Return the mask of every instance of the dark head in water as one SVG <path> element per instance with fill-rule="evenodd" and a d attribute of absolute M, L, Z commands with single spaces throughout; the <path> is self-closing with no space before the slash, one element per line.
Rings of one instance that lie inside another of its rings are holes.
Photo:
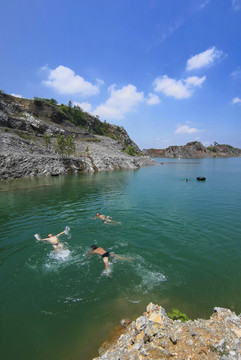
<path fill-rule="evenodd" d="M 97 246 L 96 245 L 92 245 L 91 248 L 93 250 L 97 249 Z"/>

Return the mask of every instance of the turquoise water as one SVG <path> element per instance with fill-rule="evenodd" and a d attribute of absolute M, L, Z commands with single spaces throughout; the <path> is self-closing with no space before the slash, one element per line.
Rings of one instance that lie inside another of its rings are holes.
<path fill-rule="evenodd" d="M 113 328 L 124 317 L 133 318 L 142 314 L 149 302 L 157 303 L 169 311 L 174 307 L 188 314 L 190 318 L 200 317 L 209 318 L 214 306 L 228 307 L 239 313 L 241 312 L 241 221 L 241 158 L 235 159 L 208 159 L 198 160 L 158 159 L 155 166 L 142 168 L 136 171 L 127 171 L 88 175 L 69 176 L 6 181 L 0 183 L 0 232 L 0 281 L 1 291 L 0 306 L 1 318 L 0 351 L 2 359 L 88 360 L 97 355 L 97 349 L 108 336 Z M 104 267 L 102 259 L 97 256 L 88 257 L 88 248 L 95 243 L 122 256 L 131 257 L 132 261 L 111 259 L 111 273 L 109 277 L 103 274 Z M 36 241 L 33 235 L 37 233 L 44 238 L 49 233 L 57 234 L 63 230 L 67 224 L 71 229 L 70 234 L 60 237 L 67 250 L 59 254 L 55 253 L 50 244 Z M 114 220 L 120 221 L 121 225 L 105 225 L 99 220 L 93 220 L 96 212 L 112 216 Z M 196 176 L 207 176 L 207 182 L 196 182 Z"/>

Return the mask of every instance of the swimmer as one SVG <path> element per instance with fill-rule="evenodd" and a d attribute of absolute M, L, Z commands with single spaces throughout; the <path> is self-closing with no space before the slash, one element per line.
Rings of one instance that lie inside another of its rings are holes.
<path fill-rule="evenodd" d="M 105 270 L 107 270 L 109 266 L 109 259 L 110 257 L 114 257 L 121 260 L 127 260 L 132 261 L 132 258 L 124 257 L 111 253 L 110 253 L 104 249 L 96 245 L 92 245 L 91 248 L 90 252 L 89 250 L 89 255 L 97 254 L 102 256 L 103 261 L 105 266 Z"/>
<path fill-rule="evenodd" d="M 107 270 L 109 266 L 109 261 L 110 253 L 102 248 L 101 247 L 97 247 L 97 245 L 92 245 L 91 248 L 93 250 L 90 250 L 89 255 L 97 254 L 102 256 L 103 261 L 105 266 L 105 270 Z"/>
<path fill-rule="evenodd" d="M 35 234 L 35 238 L 40 241 L 47 241 L 52 245 L 55 250 L 55 251 L 59 251 L 64 249 L 63 243 L 59 242 L 59 236 L 60 236 L 67 233 L 66 228 L 64 231 L 56 235 L 50 234 L 49 234 L 47 238 L 41 239 L 38 235 L 38 238 Z"/>
<path fill-rule="evenodd" d="M 120 222 L 115 221 L 111 220 L 112 218 L 112 217 L 104 215 L 102 215 L 98 212 L 97 212 L 95 217 L 93 218 L 96 219 L 100 219 L 105 223 L 103 224 L 112 223 L 120 224 Z"/>

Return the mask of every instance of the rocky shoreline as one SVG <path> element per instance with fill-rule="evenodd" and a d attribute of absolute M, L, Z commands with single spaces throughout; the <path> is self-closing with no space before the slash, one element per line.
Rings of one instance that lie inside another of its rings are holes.
<path fill-rule="evenodd" d="M 92 173 L 101 171 L 126 170 L 134 170 L 144 166 L 153 165 L 155 162 L 148 157 L 144 156 L 135 157 L 122 153 L 121 150 L 115 149 L 117 145 L 115 141 L 111 139 L 101 139 L 101 142 L 97 144 L 88 140 L 88 153 L 85 152 L 86 143 L 82 141 L 78 148 L 84 154 L 80 156 L 60 156 L 55 154 L 54 150 L 45 150 L 43 145 L 39 142 L 35 141 L 20 139 L 12 134 L 1 134 L 0 165 L 0 179 L 18 178 L 22 177 L 48 175 L 57 176 L 63 174 Z"/>
<path fill-rule="evenodd" d="M 104 123 L 107 134 L 107 136 L 99 135 L 94 129 L 100 129 L 103 124 L 96 118 L 78 109 L 74 109 L 79 114 L 83 116 L 83 126 L 76 126 L 70 122 L 66 114 L 55 105 L 50 104 L 45 101 L 36 101 L 19 98 L 4 94 L 0 94 L 0 180 L 14 178 L 28 177 L 47 175 L 57 176 L 62 174 L 89 173 L 101 171 L 108 171 L 128 169 L 137 169 L 142 166 L 153 165 L 155 162 L 149 157 L 143 155 L 138 147 L 129 137 L 124 128 Z M 60 153 L 56 151 L 56 140 L 59 135 L 63 139 L 67 139 L 71 137 L 74 150 L 72 153 Z M 129 145 L 135 156 L 131 156 L 127 152 Z"/>
<path fill-rule="evenodd" d="M 209 320 L 198 319 L 193 321 L 190 320 L 183 323 L 179 320 L 171 320 L 167 315 L 163 307 L 150 303 L 145 313 L 130 324 L 126 328 L 121 336 L 111 344 L 104 344 L 99 350 L 100 356 L 93 360 L 147 360 L 161 359 L 198 360 L 212 360 L 216 359 L 225 360 L 241 360 L 241 315 L 237 316 L 235 313 L 228 309 L 216 307 L 212 315 Z M 122 323 L 124 328 L 127 324 L 123 319 Z"/>

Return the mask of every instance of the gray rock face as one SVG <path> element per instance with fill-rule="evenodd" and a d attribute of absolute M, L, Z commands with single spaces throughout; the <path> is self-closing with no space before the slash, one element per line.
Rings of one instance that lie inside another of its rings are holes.
<path fill-rule="evenodd" d="M 33 101 L 25 99 L 18 100 L 10 95 L 0 95 L 0 179 L 16 178 L 28 176 L 54 175 L 103 171 L 108 171 L 126 169 L 137 169 L 142 166 L 153 165 L 155 162 L 147 156 L 131 156 L 122 151 L 124 146 L 132 145 L 136 152 L 140 152 L 139 148 L 129 137 L 124 128 L 117 127 L 119 137 L 121 142 L 108 137 L 92 134 L 83 129 L 75 126 L 71 123 L 62 115 L 58 119 L 58 112 L 53 108 L 46 106 L 42 110 L 34 107 Z M 74 140 L 75 150 L 73 155 L 69 156 L 61 156 L 56 153 L 56 137 L 58 134 L 66 136 L 72 135 Z M 45 134 L 49 137 L 49 142 L 47 145 L 44 139 Z M 37 118 L 32 114 L 37 114 Z M 90 122 L 89 129 L 92 126 Z"/>
<path fill-rule="evenodd" d="M 221 308 L 215 308 L 213 314 L 208 321 L 200 319 L 183 323 L 179 320 L 175 321 L 171 320 L 166 314 L 164 308 L 149 303 L 146 313 L 130 324 L 122 335 L 115 342 L 104 348 L 100 348 L 100 356 L 93 360 L 142 360 L 146 359 L 150 360 L 159 359 L 200 360 L 204 359 L 237 360 L 241 360 L 241 315 L 238 316 L 234 313 L 227 309 Z"/>
<path fill-rule="evenodd" d="M 153 157 L 174 158 L 200 158 L 231 157 L 241 157 L 241 149 L 235 148 L 229 145 L 221 145 L 217 144 L 214 146 L 205 147 L 199 141 L 193 141 L 195 142 L 190 142 L 183 146 L 170 146 L 165 149 L 144 149 L 143 152 L 145 154 Z"/>
<path fill-rule="evenodd" d="M 184 146 L 171 146 L 166 149 L 166 156 L 169 157 L 176 158 L 181 157 L 185 158 L 194 157 L 203 157 L 203 155 L 207 153 L 206 148 L 199 142 L 192 142 L 188 143 Z"/>

